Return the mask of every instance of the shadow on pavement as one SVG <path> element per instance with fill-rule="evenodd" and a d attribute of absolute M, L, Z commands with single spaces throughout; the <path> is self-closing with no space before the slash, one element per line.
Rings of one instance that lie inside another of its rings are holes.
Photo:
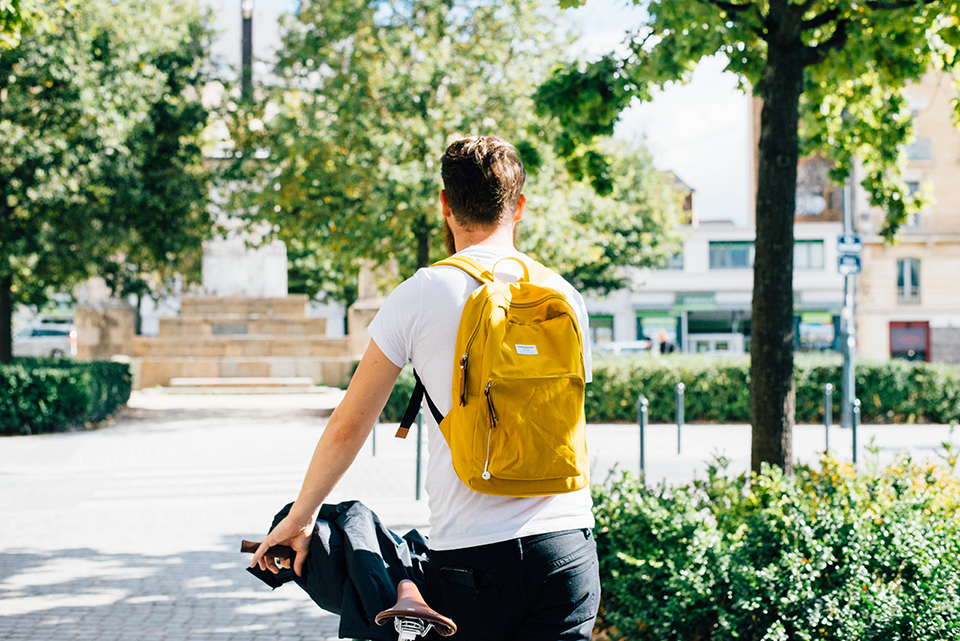
<path fill-rule="evenodd" d="M 309 639 L 313 641 L 337 636 L 338 617 L 320 610 L 295 584 L 272 591 L 244 570 L 249 557 L 238 552 L 186 552 L 163 556 L 132 554 L 107 554 L 88 548 L 50 551 L 6 550 L 0 553 L 0 638 L 31 640 L 120 639 L 127 641 L 162 639 L 232 640 L 287 639 Z M 242 535 L 224 537 L 224 545 L 238 548 Z"/>

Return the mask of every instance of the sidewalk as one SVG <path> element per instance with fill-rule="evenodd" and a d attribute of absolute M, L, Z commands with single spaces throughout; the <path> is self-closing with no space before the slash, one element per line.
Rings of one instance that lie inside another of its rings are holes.
<path fill-rule="evenodd" d="M 337 618 L 320 610 L 293 584 L 272 592 L 244 571 L 245 557 L 237 552 L 241 538 L 260 539 L 277 510 L 296 496 L 305 468 L 336 396 L 178 396 L 145 392 L 134 394 L 128 409 L 111 425 L 95 431 L 0 439 L 0 641 L 295 640 L 336 639 Z M 415 501 L 416 431 L 403 441 L 392 438 L 395 426 L 383 425 L 376 430 L 376 456 L 369 442 L 330 500 L 361 499 L 400 533 L 414 526 L 427 533 L 427 501 Z M 687 425 L 682 430 L 682 453 L 677 455 L 677 426 L 655 425 L 647 429 L 647 478 L 675 484 L 702 474 L 713 454 L 729 456 L 732 473 L 749 466 L 749 426 Z M 590 425 L 588 435 L 595 480 L 602 480 L 611 466 L 636 472 L 639 446 L 638 427 L 629 425 Z M 907 444 L 920 457 L 929 456 L 949 436 L 944 426 L 863 426 L 861 445 L 874 435 L 883 460 Z M 812 462 L 823 447 L 823 426 L 798 426 L 793 445 L 798 458 Z M 842 458 L 849 458 L 850 432 L 833 428 L 830 442 Z"/>

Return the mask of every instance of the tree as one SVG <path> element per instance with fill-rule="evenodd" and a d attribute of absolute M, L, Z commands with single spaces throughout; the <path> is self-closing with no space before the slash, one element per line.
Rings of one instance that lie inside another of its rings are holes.
<path fill-rule="evenodd" d="M 0 0 L 0 50 L 17 47 L 24 32 L 28 32 L 35 24 L 46 22 L 44 4 L 49 5 L 55 4 L 51 2 L 42 3 L 37 0 Z"/>
<path fill-rule="evenodd" d="M 567 132 L 569 155 L 596 136 L 610 133 L 620 113 L 634 99 L 649 99 L 651 89 L 676 80 L 685 81 L 703 56 L 726 55 L 728 69 L 762 98 L 756 226 L 751 362 L 752 468 L 757 471 L 764 462 L 792 470 L 791 435 L 794 419 L 793 348 L 793 227 L 799 154 L 817 151 L 837 162 L 831 176 L 838 181 L 846 180 L 855 157 L 862 161 L 867 175 L 862 182 L 874 206 L 884 207 L 888 216 L 882 235 L 893 240 L 900 224 L 922 205 L 921 195 L 910 195 L 898 172 L 913 131 L 904 88 L 930 69 L 955 70 L 958 60 L 960 2 L 953 0 L 652 0 L 644 3 L 647 19 L 628 37 L 630 52 L 627 56 L 608 55 L 590 65 L 572 65 L 556 71 L 540 90 L 540 99 Z M 560 0 L 564 6 L 579 4 L 578 0 Z"/>
<path fill-rule="evenodd" d="M 163 249 L 163 261 L 177 252 L 178 229 L 205 225 L 195 206 L 181 208 L 169 201 L 171 193 L 191 198 L 199 165 L 174 154 L 169 158 L 163 145 L 187 146 L 197 127 L 168 129 L 181 102 L 199 103 L 176 79 L 190 75 L 175 61 L 180 56 L 192 56 L 190 65 L 196 66 L 195 44 L 201 18 L 196 3 L 141 0 L 118 6 L 109 0 L 92 0 L 77 8 L 48 4 L 50 28 L 26 35 L 16 48 L 0 52 L 0 363 L 11 360 L 11 318 L 13 301 L 39 304 L 52 288 L 66 288 L 92 275 L 98 265 L 124 261 L 144 244 Z M 196 120 L 196 113 L 181 121 Z M 153 260 L 161 252 L 149 252 Z"/>
<path fill-rule="evenodd" d="M 559 162 L 553 151 L 552 134 L 534 111 L 533 92 L 566 47 L 567 39 L 557 38 L 554 17 L 529 0 L 481 3 L 441 0 L 335 0 L 304 4 L 285 26 L 275 86 L 265 88 L 258 103 L 226 105 L 236 147 L 234 161 L 226 175 L 236 194 L 234 210 L 248 212 L 253 220 L 266 220 L 297 254 L 317 253 L 316 260 L 297 259 L 298 281 L 308 265 L 323 272 L 311 280 L 333 286 L 332 296 L 348 305 L 356 294 L 355 275 L 364 259 L 380 265 L 396 262 L 403 277 L 445 255 L 438 203 L 439 158 L 455 136 L 490 132 L 515 142 L 528 170 L 531 219 L 520 237 L 524 247 L 582 283 L 602 288 L 623 284 L 625 276 L 605 267 L 650 264 L 670 254 L 670 199 L 643 154 L 632 152 L 621 164 L 623 188 L 616 197 L 604 198 L 576 183 L 578 164 Z M 627 237 L 618 237 L 624 226 L 631 228 Z"/>

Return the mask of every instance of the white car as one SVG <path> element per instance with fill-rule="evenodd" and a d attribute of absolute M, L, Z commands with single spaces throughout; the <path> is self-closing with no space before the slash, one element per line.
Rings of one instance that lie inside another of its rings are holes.
<path fill-rule="evenodd" d="M 602 342 L 592 344 L 591 350 L 595 353 L 605 355 L 621 355 L 641 353 L 649 353 L 653 347 L 653 340 L 646 340 Z"/>
<path fill-rule="evenodd" d="M 75 357 L 77 353 L 77 334 L 75 326 L 70 323 L 54 323 L 42 323 L 38 326 L 18 333 L 13 339 L 13 356 L 18 357 L 47 357 L 54 358 Z"/>

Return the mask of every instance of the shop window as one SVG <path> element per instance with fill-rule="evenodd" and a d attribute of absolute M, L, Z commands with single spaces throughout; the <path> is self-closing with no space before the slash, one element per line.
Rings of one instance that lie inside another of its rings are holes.
<path fill-rule="evenodd" d="M 890 342 L 891 358 L 901 358 L 914 361 L 929 361 L 929 322 L 890 322 Z"/>
<path fill-rule="evenodd" d="M 750 241 L 714 241 L 709 243 L 709 261 L 710 269 L 749 269 L 753 267 L 755 255 L 754 243 Z"/>
<path fill-rule="evenodd" d="M 796 242 L 794 248 L 794 269 L 823 269 L 825 265 L 824 254 L 824 241 L 820 240 L 802 240 Z"/>
<path fill-rule="evenodd" d="M 915 258 L 897 259 L 897 293 L 898 301 L 902 303 L 915 303 L 920 302 L 920 260 Z"/>

